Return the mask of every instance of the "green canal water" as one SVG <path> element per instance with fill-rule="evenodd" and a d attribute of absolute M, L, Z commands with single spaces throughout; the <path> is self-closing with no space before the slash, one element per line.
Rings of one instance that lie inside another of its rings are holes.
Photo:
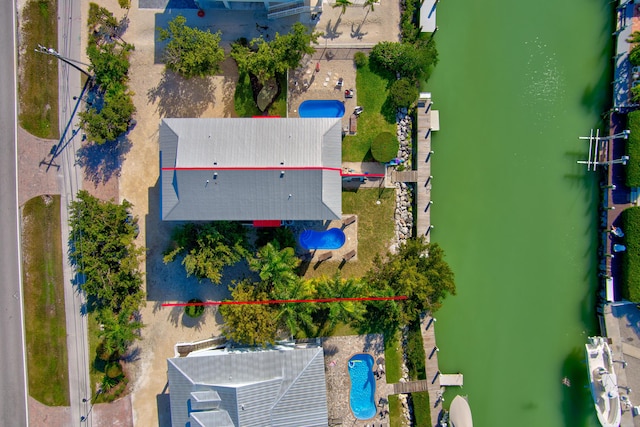
<path fill-rule="evenodd" d="M 442 373 L 464 373 L 464 389 L 446 391 L 446 407 L 457 392 L 468 397 L 476 426 L 597 426 L 597 421 L 588 392 L 583 352 L 587 336 L 598 332 L 595 311 L 596 277 L 597 181 L 576 160 L 587 159 L 587 144 L 577 138 L 589 133 L 590 128 L 601 125 L 600 114 L 609 105 L 612 12 L 606 0 L 541 0 L 534 3 L 499 0 L 469 1 L 444 1 L 437 6 L 439 62 L 426 88 L 433 93 L 434 108 L 440 111 L 441 130 L 433 135 L 433 240 L 442 246 L 456 275 L 458 294 L 448 298 L 436 316 L 440 366 Z M 571 388 L 561 385 L 564 376 L 571 380 Z"/>

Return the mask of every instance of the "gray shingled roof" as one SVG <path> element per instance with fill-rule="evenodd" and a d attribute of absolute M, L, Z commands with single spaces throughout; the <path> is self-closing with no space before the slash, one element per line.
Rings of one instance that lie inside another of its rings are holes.
<path fill-rule="evenodd" d="M 196 357 L 176 358 L 168 359 L 168 372 L 172 425 L 182 427 L 191 421 L 191 426 L 256 427 L 304 427 L 327 426 L 328 422 L 323 349 L 319 347 L 305 348 L 279 348 L 267 350 L 226 352 L 218 350 L 202 353 Z"/>
<path fill-rule="evenodd" d="M 205 119 L 172 119 L 163 119 L 160 128 L 161 193 L 161 219 L 166 220 L 331 220 L 341 218 L 341 120 L 336 118 L 300 119 L 247 119 L 243 118 Z"/>

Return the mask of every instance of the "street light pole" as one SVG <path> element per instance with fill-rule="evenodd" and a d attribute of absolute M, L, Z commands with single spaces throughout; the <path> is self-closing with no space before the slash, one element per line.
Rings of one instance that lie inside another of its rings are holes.
<path fill-rule="evenodd" d="M 53 48 L 47 48 L 41 45 L 38 45 L 38 48 L 33 50 L 36 52 L 45 54 L 53 56 L 61 60 L 86 75 L 89 79 L 93 79 L 93 76 L 72 62 L 72 61 L 77 62 L 83 65 L 88 66 L 88 65 L 81 62 L 72 60 L 61 55 Z"/>

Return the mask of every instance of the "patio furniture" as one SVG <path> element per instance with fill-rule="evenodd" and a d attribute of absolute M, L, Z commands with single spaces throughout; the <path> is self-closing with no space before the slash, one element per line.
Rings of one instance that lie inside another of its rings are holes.
<path fill-rule="evenodd" d="M 358 118 L 356 114 L 352 114 L 349 119 L 349 134 L 352 135 L 356 135 L 357 133 L 357 118 Z"/>
<path fill-rule="evenodd" d="M 323 254 L 318 257 L 318 262 L 322 262 L 332 258 L 333 254 L 332 250 Z"/>
<path fill-rule="evenodd" d="M 356 256 L 356 251 L 354 250 L 352 250 L 348 252 L 343 256 L 343 260 L 347 261 L 351 259 Z"/>

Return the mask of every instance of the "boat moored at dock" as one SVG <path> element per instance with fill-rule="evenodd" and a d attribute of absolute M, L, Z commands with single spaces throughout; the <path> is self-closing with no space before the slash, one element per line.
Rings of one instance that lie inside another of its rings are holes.
<path fill-rule="evenodd" d="M 620 397 L 618 391 L 617 378 L 614 370 L 612 354 L 606 338 L 600 337 L 589 337 L 589 341 L 586 345 L 586 352 L 589 378 L 591 391 L 598 419 L 603 427 L 619 427 L 621 419 L 621 412 Z"/>

